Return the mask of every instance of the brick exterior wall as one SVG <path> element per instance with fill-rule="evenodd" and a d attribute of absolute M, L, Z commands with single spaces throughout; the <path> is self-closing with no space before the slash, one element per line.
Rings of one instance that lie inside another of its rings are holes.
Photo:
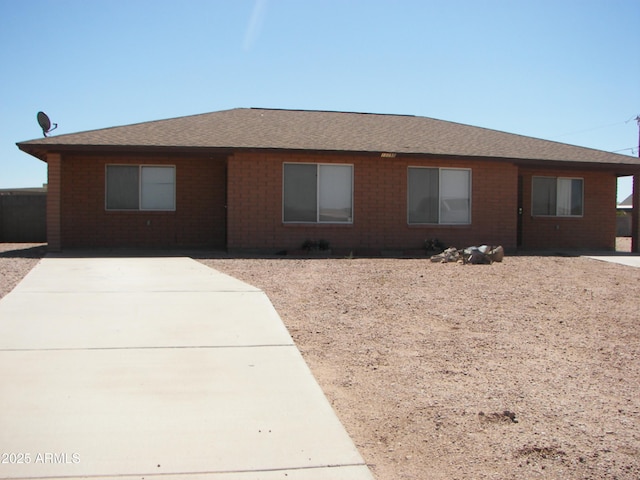
<path fill-rule="evenodd" d="M 557 248 L 611 250 L 615 250 L 616 222 L 616 202 L 617 180 L 615 174 L 601 171 L 589 170 L 530 169 L 524 168 L 520 171 L 523 181 L 523 249 L 550 249 Z M 532 217 L 532 176 L 545 176 L 583 178 L 583 191 L 584 201 L 582 217 Z"/>
<path fill-rule="evenodd" d="M 305 240 L 327 240 L 333 250 L 358 253 L 379 253 L 384 250 L 405 250 L 422 249 L 425 239 L 436 237 L 447 244 L 460 247 L 475 244 L 500 244 L 509 249 L 516 248 L 517 200 L 517 167 L 506 162 L 412 158 L 383 158 L 371 155 L 340 155 L 240 152 L 229 158 L 228 211 L 228 248 L 233 251 L 299 249 Z M 354 212 L 352 225 L 284 224 L 282 219 L 283 162 L 334 163 L 354 165 Z M 409 166 L 472 168 L 472 224 L 459 226 L 433 225 L 407 225 L 407 170 Z"/>
<path fill-rule="evenodd" d="M 110 155 L 64 155 L 62 160 L 61 207 L 62 216 L 61 227 L 62 247 L 86 247 L 90 246 L 107 247 L 174 247 L 179 246 L 224 248 L 226 241 L 226 158 L 173 156 Z M 157 165 L 176 165 L 176 210 L 169 212 L 139 211 L 107 211 L 105 207 L 105 168 L 106 164 Z"/>
<path fill-rule="evenodd" d="M 48 183 L 47 194 L 46 223 L 48 250 L 56 252 L 61 250 L 61 155 L 50 152 L 47 156 L 47 179 Z"/>
<path fill-rule="evenodd" d="M 49 184 L 47 221 L 49 247 L 53 249 L 68 247 L 194 247 L 227 248 L 231 251 L 257 250 L 262 252 L 299 249 L 305 240 L 327 240 L 335 254 L 378 254 L 385 250 L 421 250 L 426 239 L 437 238 L 446 244 L 458 247 L 485 244 L 502 245 L 511 252 L 517 248 L 518 176 L 522 177 L 523 214 L 522 219 L 522 249 L 558 249 L 562 248 L 613 249 L 615 244 L 615 212 L 616 178 L 612 172 L 589 170 L 584 171 L 523 168 L 506 161 L 413 157 L 382 158 L 377 155 L 367 155 L 242 151 L 228 157 L 135 155 L 52 154 L 48 156 Z M 282 219 L 283 167 L 284 162 L 327 163 L 351 164 L 354 168 L 353 207 L 353 224 L 284 224 Z M 472 223 L 468 225 L 409 225 L 407 221 L 407 170 L 409 166 L 471 168 L 472 190 Z M 107 211 L 105 207 L 105 168 L 106 164 L 176 165 L 176 212 L 127 211 Z M 535 217 L 531 216 L 531 180 L 534 175 L 584 177 L 584 216 L 579 218 Z"/>

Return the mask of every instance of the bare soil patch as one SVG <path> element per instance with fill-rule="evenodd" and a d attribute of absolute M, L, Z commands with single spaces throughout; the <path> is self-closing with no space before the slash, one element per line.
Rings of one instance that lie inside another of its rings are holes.
<path fill-rule="evenodd" d="M 488 265 L 433 264 L 423 259 L 200 259 L 203 263 L 263 289 L 268 294 L 326 394 L 377 479 L 591 479 L 640 479 L 640 269 L 579 258 L 523 256 Z M 45 253 L 41 245 L 0 245 L 0 297 L 8 293 Z"/>
<path fill-rule="evenodd" d="M 378 480 L 407 479 L 529 478 L 640 479 L 640 269 L 579 258 L 508 256 L 503 262 L 486 265 L 435 264 L 421 259 L 208 259 L 201 262 L 263 289 L 269 296 L 333 406 Z"/>

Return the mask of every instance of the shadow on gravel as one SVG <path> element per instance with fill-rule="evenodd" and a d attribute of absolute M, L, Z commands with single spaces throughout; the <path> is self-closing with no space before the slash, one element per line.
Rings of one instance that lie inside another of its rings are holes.
<path fill-rule="evenodd" d="M 190 257 L 195 259 L 204 258 L 236 258 L 223 250 L 201 249 L 169 248 L 122 248 L 92 248 L 88 249 L 82 248 L 75 248 L 65 249 L 60 252 L 49 252 L 48 255 L 54 258 L 94 258 L 111 257 L 115 258 L 176 257 Z"/>
<path fill-rule="evenodd" d="M 66 249 L 61 252 L 47 252 L 47 244 L 26 244 L 22 246 L 18 244 L 0 244 L 0 258 L 41 258 L 47 255 L 56 258 L 136 257 L 189 257 L 197 260 L 208 259 L 260 259 L 307 260 L 385 258 L 430 260 L 430 254 L 413 251 L 386 252 L 373 254 L 369 252 L 352 251 L 345 254 L 319 252 L 283 251 L 277 253 L 269 252 L 229 252 L 220 249 L 204 248 L 146 248 L 142 247 L 132 248 L 74 248 Z M 610 256 L 614 257 L 637 256 L 637 253 L 618 251 L 564 250 L 517 250 L 507 252 L 504 258 L 513 257 L 529 257 L 533 256 L 548 257 L 555 257 Z"/>
<path fill-rule="evenodd" d="M 45 256 L 47 252 L 47 248 L 46 244 L 42 245 L 24 248 L 13 248 L 8 250 L 0 251 L 0 258 L 41 258 Z"/>

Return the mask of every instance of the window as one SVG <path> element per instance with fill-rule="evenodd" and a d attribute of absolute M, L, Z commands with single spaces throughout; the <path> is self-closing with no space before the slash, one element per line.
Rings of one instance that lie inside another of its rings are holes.
<path fill-rule="evenodd" d="M 175 210 L 175 167 L 171 166 L 106 165 L 106 210 L 157 210 L 170 211 Z"/>
<path fill-rule="evenodd" d="M 323 164 L 307 164 L 299 163 L 295 164 L 285 163 L 283 170 L 283 222 L 332 223 L 352 223 L 353 211 L 352 201 L 353 179 L 353 166 L 349 165 Z"/>
<path fill-rule="evenodd" d="M 466 169 L 429 168 L 420 167 L 408 167 L 408 224 L 471 224 L 471 171 Z"/>
<path fill-rule="evenodd" d="M 533 177 L 532 182 L 532 214 L 535 216 L 583 216 L 583 179 L 579 178 L 549 177 Z"/>

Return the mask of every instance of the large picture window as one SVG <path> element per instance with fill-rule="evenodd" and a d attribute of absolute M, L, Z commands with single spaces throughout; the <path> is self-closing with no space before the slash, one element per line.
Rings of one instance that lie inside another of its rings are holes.
<path fill-rule="evenodd" d="M 283 170 L 283 222 L 320 223 L 352 223 L 353 211 L 353 165 L 285 163 Z"/>
<path fill-rule="evenodd" d="M 583 216 L 583 179 L 579 178 L 551 177 L 533 177 L 532 182 L 532 214 L 535 216 Z"/>
<path fill-rule="evenodd" d="M 408 167 L 408 224 L 471 224 L 471 171 L 466 169 L 431 168 L 422 167 Z"/>
<path fill-rule="evenodd" d="M 106 210 L 152 210 L 171 211 L 175 210 L 175 167 L 169 166 L 121 165 L 106 165 Z"/>

